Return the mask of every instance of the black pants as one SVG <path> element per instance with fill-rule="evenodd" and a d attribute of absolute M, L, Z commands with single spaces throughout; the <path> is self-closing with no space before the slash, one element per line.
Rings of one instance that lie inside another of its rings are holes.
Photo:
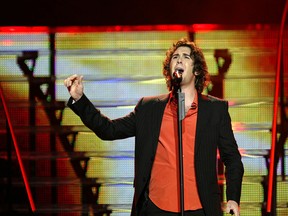
<path fill-rule="evenodd" d="M 176 213 L 162 210 L 159 208 L 148 198 L 145 202 L 142 208 L 140 216 L 178 216 L 182 214 L 180 213 Z M 193 210 L 185 211 L 184 214 L 186 216 L 205 216 L 203 209 L 198 209 L 200 210 Z"/>

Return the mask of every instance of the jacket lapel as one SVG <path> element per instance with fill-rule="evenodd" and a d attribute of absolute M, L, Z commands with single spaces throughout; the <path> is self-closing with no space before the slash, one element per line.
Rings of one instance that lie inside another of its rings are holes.
<path fill-rule="evenodd" d="M 152 123 L 153 130 L 152 134 L 153 144 L 153 150 L 154 154 L 155 154 L 158 143 L 160 132 L 162 120 L 165 108 L 168 101 L 169 95 L 165 95 L 156 99 L 156 101 L 153 107 L 153 113 L 151 121 Z"/>
<path fill-rule="evenodd" d="M 207 123 L 209 114 L 209 105 L 208 101 L 209 101 L 208 97 L 200 94 L 198 94 L 198 108 L 197 121 L 196 128 L 195 147 L 195 156 L 197 153 L 198 148 L 199 150 L 199 145 L 201 145 L 201 141 L 200 143 L 201 137 L 201 133 Z"/>

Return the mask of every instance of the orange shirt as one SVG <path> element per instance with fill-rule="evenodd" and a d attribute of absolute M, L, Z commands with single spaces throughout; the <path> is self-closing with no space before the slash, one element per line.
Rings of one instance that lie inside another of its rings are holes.
<path fill-rule="evenodd" d="M 156 155 L 152 169 L 149 187 L 149 197 L 155 205 L 159 207 L 160 209 L 172 212 L 181 212 L 180 199 L 179 166 L 178 153 L 178 128 L 177 105 L 171 97 L 165 108 L 162 122 Z M 194 152 L 196 128 L 196 124 L 198 108 L 197 106 L 198 100 L 196 93 L 193 104 L 182 121 L 182 135 L 183 157 L 184 183 L 184 210 L 194 210 L 202 208 L 196 184 L 194 164 Z"/>

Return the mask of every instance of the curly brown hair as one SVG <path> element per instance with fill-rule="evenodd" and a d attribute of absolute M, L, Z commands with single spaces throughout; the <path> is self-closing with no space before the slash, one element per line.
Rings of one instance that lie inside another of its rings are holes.
<path fill-rule="evenodd" d="M 165 78 L 167 86 L 170 92 L 172 89 L 171 79 L 172 80 L 170 69 L 170 64 L 172 56 L 176 49 L 182 46 L 188 47 L 192 50 L 191 51 L 190 57 L 192 58 L 194 62 L 193 73 L 197 72 L 196 77 L 195 83 L 195 87 L 198 93 L 202 93 L 203 90 L 206 86 L 209 79 L 209 75 L 208 68 L 202 51 L 199 47 L 198 48 L 194 42 L 190 41 L 186 38 L 183 38 L 172 44 L 174 45 L 168 49 L 166 53 L 166 57 L 163 63 L 163 74 Z"/>

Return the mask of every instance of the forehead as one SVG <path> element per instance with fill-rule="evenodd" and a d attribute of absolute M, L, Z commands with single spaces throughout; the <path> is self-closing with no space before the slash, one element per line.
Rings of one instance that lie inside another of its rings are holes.
<path fill-rule="evenodd" d="M 173 54 L 173 55 L 176 54 L 185 53 L 190 55 L 191 51 L 191 48 L 186 46 L 181 46 L 177 48 Z"/>

